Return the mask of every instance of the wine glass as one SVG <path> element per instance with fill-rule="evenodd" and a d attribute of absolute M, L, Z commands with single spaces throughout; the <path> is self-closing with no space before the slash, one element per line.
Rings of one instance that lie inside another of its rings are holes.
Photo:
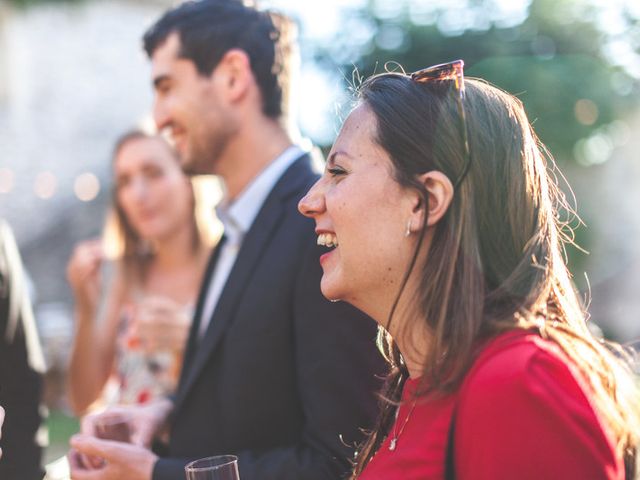
<path fill-rule="evenodd" d="M 185 466 L 186 480 L 240 480 L 237 463 L 238 457 L 231 455 L 220 455 L 205 458 L 194 461 Z"/>

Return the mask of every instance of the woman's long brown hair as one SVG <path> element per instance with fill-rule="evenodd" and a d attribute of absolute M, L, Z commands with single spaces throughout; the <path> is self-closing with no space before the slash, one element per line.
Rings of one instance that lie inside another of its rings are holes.
<path fill-rule="evenodd" d="M 635 450 L 640 429 L 640 406 L 628 359 L 620 347 L 594 338 L 587 327 L 586 316 L 573 285 L 564 257 L 564 245 L 571 240 L 568 222 L 574 214 L 557 184 L 558 171 L 553 160 L 534 133 L 520 100 L 480 80 L 467 79 L 464 103 L 472 159 L 469 172 L 456 191 L 446 216 L 435 226 L 426 261 L 420 262 L 420 241 L 404 280 L 413 274 L 419 278 L 417 291 L 404 292 L 404 282 L 398 295 L 412 295 L 414 311 L 399 333 L 408 346 L 418 321 L 426 324 L 429 346 L 424 363 L 424 379 L 438 394 L 456 392 L 474 360 L 474 345 L 512 328 L 536 329 L 542 337 L 555 343 L 578 368 L 592 390 L 595 407 L 615 438 L 618 454 L 625 459 L 628 479 L 635 473 Z M 397 182 L 420 192 L 426 204 L 428 195 L 416 177 L 422 173 L 438 169 L 454 180 L 464 168 L 465 158 L 451 82 L 414 83 L 406 74 L 385 73 L 368 78 L 358 89 L 359 98 L 374 114 L 377 125 L 377 142 L 391 157 Z M 352 479 L 357 478 L 389 433 L 408 373 L 394 340 L 381 328 L 379 344 L 391 367 L 381 399 L 382 410 L 376 427 L 358 453 Z M 393 320 L 394 304 L 387 327 Z M 425 237 L 426 221 L 420 236 Z"/>

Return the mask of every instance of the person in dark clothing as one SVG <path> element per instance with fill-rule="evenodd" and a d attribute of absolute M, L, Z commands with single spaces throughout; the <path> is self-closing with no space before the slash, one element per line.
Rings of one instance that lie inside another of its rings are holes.
<path fill-rule="evenodd" d="M 4 417 L 5 413 L 3 408 L 0 405 L 0 437 L 1 439 L 2 431 L 2 425 L 4 421 Z M 0 459 L 2 456 L 2 450 L 0 447 Z"/>
<path fill-rule="evenodd" d="M 44 472 L 41 465 L 42 443 L 41 425 L 43 421 L 43 410 L 40 404 L 42 393 L 42 375 L 44 371 L 44 361 L 33 315 L 26 289 L 21 261 L 13 234 L 7 223 L 0 219 L 0 405 L 6 410 L 0 443 L 2 455 L 0 462 L 0 479 L 12 479 L 29 480 L 42 479 Z"/>

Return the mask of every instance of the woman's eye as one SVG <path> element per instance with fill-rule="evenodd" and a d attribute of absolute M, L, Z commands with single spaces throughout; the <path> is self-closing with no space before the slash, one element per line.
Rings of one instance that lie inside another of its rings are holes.
<path fill-rule="evenodd" d="M 116 191 L 124 188 L 129 184 L 130 180 L 128 177 L 117 178 L 115 185 Z"/>
<path fill-rule="evenodd" d="M 144 173 L 145 177 L 151 179 L 158 178 L 162 176 L 164 172 L 161 169 L 153 167 L 152 167 L 144 169 Z"/>
<path fill-rule="evenodd" d="M 338 176 L 346 174 L 346 171 L 343 169 L 339 167 L 331 167 L 333 168 L 328 168 L 327 171 L 332 177 Z"/>

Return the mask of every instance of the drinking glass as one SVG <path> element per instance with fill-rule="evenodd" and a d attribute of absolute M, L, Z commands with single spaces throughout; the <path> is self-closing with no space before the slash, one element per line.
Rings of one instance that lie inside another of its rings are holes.
<path fill-rule="evenodd" d="M 130 420 L 129 415 L 119 412 L 107 412 L 98 417 L 95 422 L 95 431 L 96 437 L 103 439 L 127 443 L 131 442 Z"/>
<path fill-rule="evenodd" d="M 237 457 L 232 455 L 221 455 L 204 458 L 194 461 L 185 466 L 186 478 L 188 480 L 240 480 L 237 463 Z"/>

